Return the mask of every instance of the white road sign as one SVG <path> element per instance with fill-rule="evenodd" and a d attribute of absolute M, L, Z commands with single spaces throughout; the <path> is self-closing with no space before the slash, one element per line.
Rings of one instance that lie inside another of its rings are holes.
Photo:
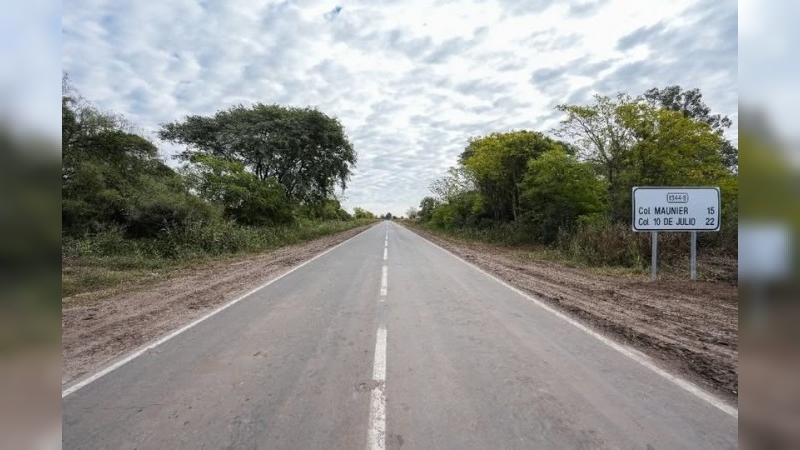
<path fill-rule="evenodd" d="M 720 231 L 720 208 L 721 204 L 719 187 L 634 187 L 632 191 L 633 204 L 632 227 L 634 231 Z"/>

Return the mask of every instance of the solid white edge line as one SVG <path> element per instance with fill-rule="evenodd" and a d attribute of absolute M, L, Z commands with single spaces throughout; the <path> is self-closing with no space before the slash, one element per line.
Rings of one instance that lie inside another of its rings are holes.
<path fill-rule="evenodd" d="M 463 259 L 446 249 L 420 235 L 409 230 L 413 234 L 429 244 L 439 249 L 465 264 L 480 272 L 518 294 L 526 298 L 551 313 L 583 331 L 636 362 L 652 371 L 667 380 L 732 417 L 738 419 L 738 409 L 728 404 L 691 382 L 674 375 L 659 367 L 645 357 L 639 354 L 633 349 L 625 345 L 616 342 L 589 328 L 585 325 L 557 310 L 536 298 L 477 266 Z"/>
<path fill-rule="evenodd" d="M 371 391 L 371 395 L 369 419 L 367 439 L 367 449 L 372 450 L 381 450 L 385 448 L 386 436 L 386 398 L 385 389 L 386 367 L 386 347 L 387 335 L 385 326 L 381 325 L 377 330 L 374 360 L 373 380 L 378 383 Z"/>
<path fill-rule="evenodd" d="M 386 265 L 385 264 L 382 268 L 382 274 L 381 281 L 380 294 L 381 296 L 385 296 L 387 295 L 388 285 L 388 269 Z"/>
<path fill-rule="evenodd" d="M 122 359 L 75 383 L 62 391 L 62 399 L 119 368 L 148 351 L 153 349 L 188 330 L 246 298 L 308 264 L 354 239 L 372 227 L 362 231 L 342 242 L 318 254 L 239 297 L 223 305 L 201 317 L 155 341 L 145 345 Z"/>

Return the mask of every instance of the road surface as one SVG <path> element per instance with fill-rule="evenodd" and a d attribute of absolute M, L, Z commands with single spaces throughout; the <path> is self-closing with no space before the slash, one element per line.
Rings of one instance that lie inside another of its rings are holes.
<path fill-rule="evenodd" d="M 63 447 L 69 449 L 261 448 L 268 449 L 337 449 L 392 448 L 416 449 L 651 448 L 738 448 L 738 411 L 657 368 L 646 357 L 608 341 L 392 222 L 376 225 L 246 297 L 136 357 L 122 359 L 116 369 L 65 388 L 63 398 Z"/>

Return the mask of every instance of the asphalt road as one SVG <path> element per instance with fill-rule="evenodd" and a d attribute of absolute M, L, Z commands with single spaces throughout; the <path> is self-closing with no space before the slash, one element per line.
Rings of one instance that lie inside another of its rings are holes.
<path fill-rule="evenodd" d="M 738 413 L 658 370 L 644 357 L 614 346 L 394 223 L 381 223 L 236 303 L 82 387 L 63 396 L 63 448 L 163 449 L 170 448 L 358 449 L 375 448 L 434 449 L 578 448 L 689 449 L 738 447 Z"/>

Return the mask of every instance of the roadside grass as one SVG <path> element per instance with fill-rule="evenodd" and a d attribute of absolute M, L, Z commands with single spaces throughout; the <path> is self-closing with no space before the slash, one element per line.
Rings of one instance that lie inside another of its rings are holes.
<path fill-rule="evenodd" d="M 186 268 L 192 264 L 187 261 L 173 261 L 169 263 L 163 262 L 158 269 L 150 268 L 132 268 L 130 264 L 124 264 L 117 266 L 108 263 L 108 258 L 96 257 L 94 258 L 87 258 L 76 265 L 62 266 L 62 299 L 83 293 L 103 291 L 133 282 L 144 285 L 163 279 L 176 270 Z"/>
<path fill-rule="evenodd" d="M 649 255 L 642 255 L 629 265 L 609 264 L 595 264 L 586 258 L 576 257 L 573 252 L 567 252 L 559 248 L 536 244 L 524 243 L 522 237 L 511 234 L 503 237 L 503 230 L 445 230 L 405 219 L 404 225 L 422 230 L 444 238 L 453 239 L 464 243 L 475 242 L 500 248 L 510 250 L 515 258 L 524 262 L 547 262 L 560 264 L 568 268 L 588 271 L 592 274 L 643 280 L 649 279 L 651 272 Z M 737 283 L 736 262 L 734 258 L 703 254 L 699 252 L 697 264 L 698 281 Z M 668 258 L 659 258 L 658 278 L 681 279 L 689 279 L 689 249 L 686 245 L 684 256 L 673 248 Z M 660 244 L 663 252 L 664 245 Z"/>
<path fill-rule="evenodd" d="M 192 225 L 182 230 L 166 230 L 162 238 L 155 240 L 127 240 L 119 230 L 112 230 L 79 239 L 62 238 L 62 302 L 68 297 L 71 305 L 86 303 L 103 296 L 154 284 L 180 271 L 202 268 L 219 261 L 236 259 L 289 245 L 308 241 L 374 223 L 371 218 L 347 221 L 303 221 L 291 226 L 266 228 L 242 227 L 230 224 L 202 225 Z"/>
<path fill-rule="evenodd" d="M 604 275 L 622 277 L 639 277 L 649 273 L 649 269 L 643 267 L 605 266 L 593 266 L 585 261 L 579 260 L 566 255 L 558 249 L 549 248 L 545 248 L 541 250 L 527 251 L 518 251 L 514 252 L 514 256 L 523 261 L 543 261 L 561 264 L 568 268 L 585 270 L 598 275 Z"/>

